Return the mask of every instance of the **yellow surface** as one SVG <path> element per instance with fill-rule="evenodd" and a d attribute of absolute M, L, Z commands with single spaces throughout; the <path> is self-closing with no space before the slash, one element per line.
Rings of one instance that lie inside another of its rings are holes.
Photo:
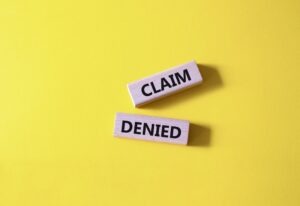
<path fill-rule="evenodd" d="M 196 205 L 211 206 L 262 206 L 300 206 L 300 146 L 299 113 L 300 77 L 300 0 L 294 0 L 228 0 L 186 0 L 112 1 L 90 0 L 80 1 L 52 0 L 46 1 L 34 0 L 25 1 L 1 0 L 0 7 L 0 195 L 0 206 L 109 206 L 114 205 L 143 206 L 192 206 Z M 185 62 L 194 59 L 199 63 L 205 79 L 204 85 L 138 109 L 134 109 L 126 88 L 127 83 Z M 191 147 L 112 138 L 114 116 L 117 111 L 191 120 L 193 124 L 191 134 Z"/>

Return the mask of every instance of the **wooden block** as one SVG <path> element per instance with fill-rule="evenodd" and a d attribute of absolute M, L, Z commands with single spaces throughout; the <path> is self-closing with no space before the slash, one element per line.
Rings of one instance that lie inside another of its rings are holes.
<path fill-rule="evenodd" d="M 143 140 L 160 142 L 164 142 L 178 144 L 182 144 L 186 145 L 188 141 L 189 126 L 189 122 L 185 120 L 181 120 L 166 118 L 155 117 L 143 115 L 138 115 L 121 113 L 117 113 L 115 121 L 114 137 L 139 139 Z"/>
<path fill-rule="evenodd" d="M 128 84 L 127 86 L 133 102 L 136 107 L 140 106 L 153 101 L 169 95 L 191 87 L 200 84 L 202 81 L 202 77 L 195 61 L 192 61 L 185 64 L 177 66 L 162 72 L 146 78 Z"/>

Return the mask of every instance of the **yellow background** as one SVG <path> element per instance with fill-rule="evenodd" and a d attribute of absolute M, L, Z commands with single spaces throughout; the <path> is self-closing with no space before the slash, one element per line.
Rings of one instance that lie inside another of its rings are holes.
<path fill-rule="evenodd" d="M 300 138 L 299 121 L 300 69 L 300 0 L 208 0 L 148 0 L 107 1 L 95 0 L 73 1 L 69 0 L 29 1 L 2 0 L 0 6 L 0 206 L 90 206 L 99 205 L 158 206 L 173 205 L 234 206 L 273 205 L 300 206 Z M 193 59 L 198 62 L 205 80 L 203 85 L 138 109 L 133 107 L 126 88 L 127 83 Z M 132 140 L 117 139 L 112 137 L 115 112 L 144 114 L 190 120 L 193 124 L 191 129 L 190 146 L 180 146 Z"/>

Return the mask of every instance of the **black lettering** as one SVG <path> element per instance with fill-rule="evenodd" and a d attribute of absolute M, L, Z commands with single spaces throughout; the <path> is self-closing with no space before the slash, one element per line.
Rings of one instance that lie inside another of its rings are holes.
<path fill-rule="evenodd" d="M 170 127 L 166 125 L 162 125 L 162 128 L 161 137 L 168 137 L 168 127 Z"/>
<path fill-rule="evenodd" d="M 156 90 L 155 86 L 153 82 L 150 83 L 152 88 L 154 92 L 155 93 L 157 93 L 163 90 Z"/>
<path fill-rule="evenodd" d="M 181 74 L 177 72 L 175 74 L 176 79 L 179 85 L 180 83 L 181 85 L 181 80 L 184 84 L 187 80 L 187 78 L 190 82 L 191 78 L 189 74 L 187 69 L 186 69 L 184 70 L 183 71 L 183 76 L 179 75 Z"/>
<path fill-rule="evenodd" d="M 177 85 L 174 79 L 174 75 L 172 73 L 171 75 L 169 75 L 170 80 L 171 79 L 173 86 L 172 84 L 173 88 L 175 86 L 177 86 Z"/>
<path fill-rule="evenodd" d="M 149 84 L 144 84 L 146 85 L 143 85 L 141 89 L 144 96 L 150 96 L 152 95 L 151 91 L 150 93 L 146 93 L 145 89 L 148 85 L 149 87 Z"/>
<path fill-rule="evenodd" d="M 141 128 L 142 123 L 140 122 L 135 122 L 134 131 L 135 134 L 141 134 L 141 131 L 140 131 L 142 127 Z"/>
<path fill-rule="evenodd" d="M 161 125 L 158 125 L 157 123 L 156 128 L 156 132 L 155 136 L 157 137 L 161 136 L 159 134 L 159 129 Z"/>
<path fill-rule="evenodd" d="M 170 132 L 170 138 L 176 138 L 180 137 L 181 133 L 181 129 L 179 127 L 173 126 L 172 125 Z M 177 134 L 175 134 L 175 132 L 177 129 Z"/>
<path fill-rule="evenodd" d="M 130 132 L 132 129 L 132 123 L 129 121 L 124 120 L 123 119 L 122 124 L 121 132 L 126 133 Z M 125 124 L 126 124 L 130 127 L 127 129 L 125 129 Z"/>
<path fill-rule="evenodd" d="M 143 131 L 143 135 L 147 134 L 146 133 L 147 131 L 149 135 L 153 136 L 154 134 L 154 126 L 156 125 L 152 124 L 151 123 L 151 128 L 147 125 L 149 124 L 144 123 Z"/>
<path fill-rule="evenodd" d="M 165 78 L 162 78 L 161 80 L 161 84 L 162 92 L 166 86 L 167 87 L 171 88 L 172 87 L 169 83 Z"/>

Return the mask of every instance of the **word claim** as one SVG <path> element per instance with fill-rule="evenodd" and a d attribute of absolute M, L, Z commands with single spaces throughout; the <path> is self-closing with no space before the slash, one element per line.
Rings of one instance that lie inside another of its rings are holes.
<path fill-rule="evenodd" d="M 149 83 L 144 84 L 141 88 L 142 94 L 145 96 L 150 96 L 157 93 L 164 91 L 167 88 L 171 88 L 191 80 L 190 74 L 189 73 L 187 69 L 183 69 L 183 74 L 181 74 L 178 72 L 168 75 L 168 77 L 167 78 L 163 77 L 160 79 L 159 84 L 160 85 L 155 85 L 153 81 Z"/>

